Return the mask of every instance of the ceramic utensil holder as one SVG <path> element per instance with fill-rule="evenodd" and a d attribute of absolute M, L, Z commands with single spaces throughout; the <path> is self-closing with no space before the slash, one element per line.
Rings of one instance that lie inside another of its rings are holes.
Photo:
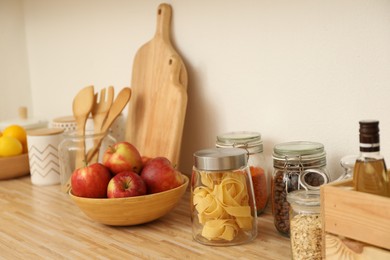
<path fill-rule="evenodd" d="M 31 179 L 32 184 L 41 186 L 57 184 L 60 183 L 60 176 L 58 152 L 58 146 L 62 139 L 62 135 L 65 129 L 51 128 L 44 128 L 42 129 L 35 130 L 27 133 L 27 139 L 29 160 Z"/>

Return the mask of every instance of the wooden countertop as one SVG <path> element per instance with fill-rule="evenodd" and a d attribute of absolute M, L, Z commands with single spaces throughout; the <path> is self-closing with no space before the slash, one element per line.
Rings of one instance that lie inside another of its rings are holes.
<path fill-rule="evenodd" d="M 289 239 L 282 236 L 274 228 L 272 215 L 268 212 L 258 218 L 258 238 L 250 243 L 242 245 L 226 247 L 215 247 L 202 245 L 192 240 L 189 199 L 191 194 L 187 191 L 180 203 L 172 212 L 160 219 L 147 224 L 127 227 L 113 227 L 102 225 L 91 220 L 79 210 L 66 194 L 61 192 L 59 185 L 41 187 L 32 185 L 28 176 L 22 178 L 0 181 L 0 258 L 9 259 L 29 258 L 34 259 L 176 259 L 290 259 L 290 245 Z"/>

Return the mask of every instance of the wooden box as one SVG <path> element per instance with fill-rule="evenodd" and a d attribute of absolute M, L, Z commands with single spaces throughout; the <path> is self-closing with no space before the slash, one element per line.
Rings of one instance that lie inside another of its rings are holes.
<path fill-rule="evenodd" d="M 352 187 L 352 180 L 346 180 L 346 181 L 329 184 L 321 187 L 321 208 L 324 236 L 324 251 L 323 249 L 324 258 L 329 259 L 390 259 L 390 198 L 355 191 Z"/>

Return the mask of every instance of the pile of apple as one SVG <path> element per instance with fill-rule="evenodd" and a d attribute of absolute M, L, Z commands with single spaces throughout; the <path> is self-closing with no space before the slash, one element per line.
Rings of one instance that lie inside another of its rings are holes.
<path fill-rule="evenodd" d="M 183 184 L 183 177 L 179 171 L 175 169 L 171 162 L 167 158 L 163 157 L 149 158 L 151 157 L 141 156 L 136 147 L 127 142 L 121 142 L 109 147 L 104 153 L 102 163 L 94 163 L 75 170 L 72 174 L 71 179 L 72 193 L 77 196 L 91 198 L 118 198 L 139 196 L 161 192 L 175 188 Z"/>

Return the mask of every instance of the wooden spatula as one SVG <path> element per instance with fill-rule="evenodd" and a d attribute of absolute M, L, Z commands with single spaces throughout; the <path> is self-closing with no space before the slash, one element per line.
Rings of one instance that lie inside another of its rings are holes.
<path fill-rule="evenodd" d="M 92 85 L 84 88 L 78 92 L 73 101 L 73 114 L 75 118 L 77 125 L 76 129 L 77 133 L 77 136 L 81 136 L 82 140 L 81 145 L 80 143 L 80 148 L 77 152 L 76 157 L 76 166 L 75 164 L 76 169 L 82 167 L 84 163 L 85 159 L 85 125 L 94 103 L 94 88 Z"/>

